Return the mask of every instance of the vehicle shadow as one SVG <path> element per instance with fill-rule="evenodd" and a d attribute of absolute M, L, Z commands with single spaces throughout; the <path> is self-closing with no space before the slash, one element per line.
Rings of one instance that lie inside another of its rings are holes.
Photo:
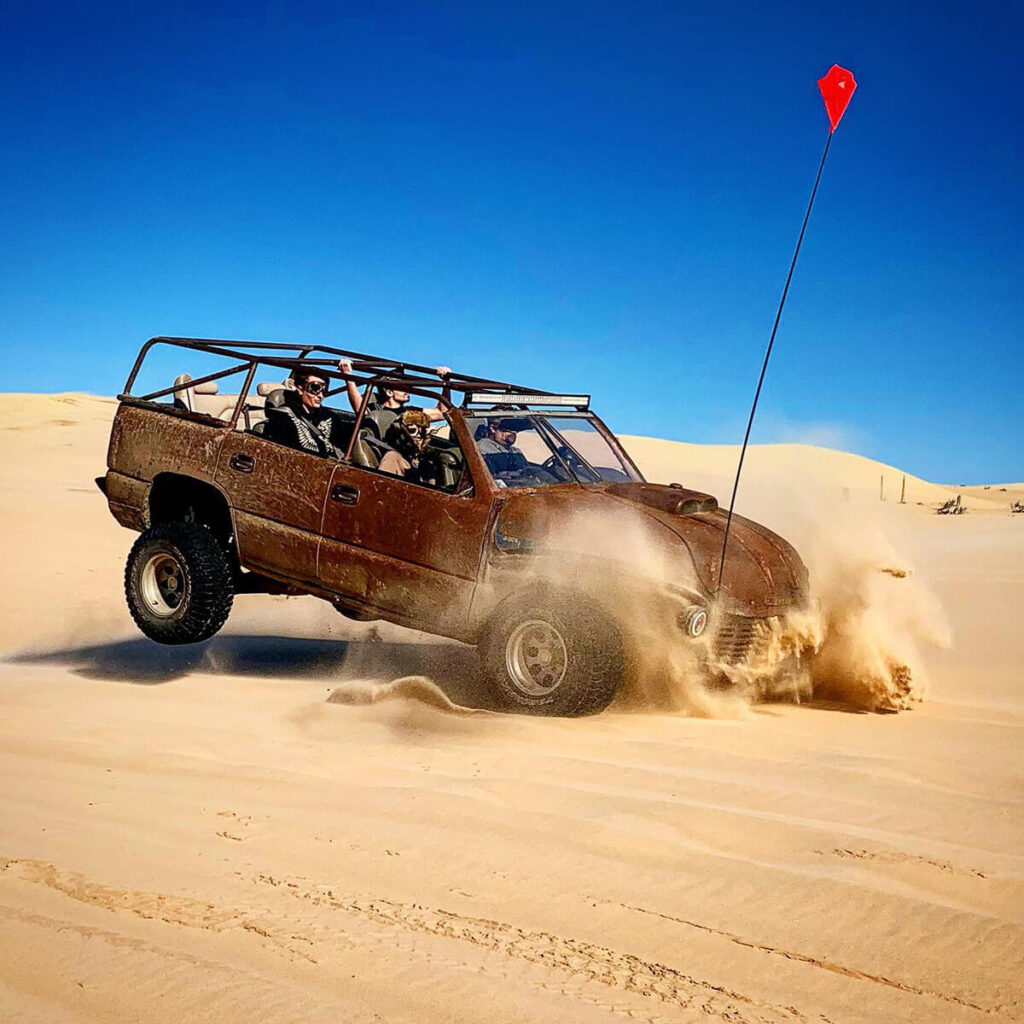
<path fill-rule="evenodd" d="M 482 680 L 475 649 L 456 643 L 391 643 L 379 640 L 331 640 L 259 635 L 219 635 L 203 645 L 165 646 L 140 638 L 39 653 L 23 653 L 6 659 L 9 664 L 58 665 L 83 678 L 143 685 L 161 685 L 194 673 L 281 679 L 315 679 L 338 684 L 355 679 L 383 682 L 414 675 L 430 678 L 453 703 L 466 707 L 493 709 Z"/>
<path fill-rule="evenodd" d="M 475 649 L 455 642 L 397 643 L 384 641 L 378 638 L 335 640 L 278 636 L 221 634 L 204 644 L 167 647 L 140 637 L 101 644 L 72 647 L 48 652 L 26 652 L 4 658 L 6 664 L 57 665 L 82 678 L 147 686 L 166 684 L 193 674 L 201 674 L 287 680 L 315 679 L 337 687 L 355 681 L 383 684 L 414 676 L 431 680 L 451 703 L 468 709 L 505 711 L 484 681 Z M 827 699 L 804 699 L 799 706 L 818 712 L 868 714 L 866 709 Z M 615 702 L 613 710 L 626 714 L 658 713 L 645 701 L 636 704 L 627 699 Z M 754 705 L 753 713 L 768 717 L 779 717 L 773 706 L 792 703 L 782 697 Z"/>

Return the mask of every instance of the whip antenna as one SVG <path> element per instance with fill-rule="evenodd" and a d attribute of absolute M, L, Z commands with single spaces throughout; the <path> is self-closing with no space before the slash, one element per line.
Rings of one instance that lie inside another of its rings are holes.
<path fill-rule="evenodd" d="M 727 548 L 740 477 L 759 398 L 790 285 L 833 135 L 857 86 L 851 72 L 834 64 L 824 77 L 818 80 L 818 86 L 823 98 L 830 123 L 830 128 L 791 262 L 763 361 L 742 445 L 725 527 L 716 590 L 716 598 L 724 577 Z"/>

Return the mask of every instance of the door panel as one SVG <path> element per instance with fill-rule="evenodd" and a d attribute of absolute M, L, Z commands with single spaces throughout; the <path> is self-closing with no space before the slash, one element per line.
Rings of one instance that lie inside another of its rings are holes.
<path fill-rule="evenodd" d="M 235 515 L 236 540 L 242 564 L 248 568 L 272 570 L 294 579 L 315 583 L 317 579 L 316 563 L 323 509 L 329 483 L 338 462 L 286 447 L 254 435 L 237 432 L 228 435 L 222 445 L 215 480 L 229 496 Z"/>
<path fill-rule="evenodd" d="M 423 628 L 450 635 L 463 634 L 478 570 L 481 546 L 490 516 L 490 497 L 458 497 L 363 468 L 342 464 L 335 470 L 325 511 L 319 566 L 321 580 L 328 588 L 357 595 L 370 605 L 420 623 Z"/>

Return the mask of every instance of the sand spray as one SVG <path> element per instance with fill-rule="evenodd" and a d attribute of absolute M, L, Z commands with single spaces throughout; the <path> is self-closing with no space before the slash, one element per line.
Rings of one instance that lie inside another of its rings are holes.
<path fill-rule="evenodd" d="M 615 708 L 680 713 L 702 717 L 743 717 L 757 701 L 830 701 L 854 709 L 884 712 L 906 710 L 927 693 L 926 651 L 951 646 L 951 631 L 938 599 L 915 574 L 912 565 L 896 546 L 885 523 L 848 506 L 828 513 L 812 515 L 806 504 L 773 488 L 770 501 L 762 497 L 758 514 L 796 545 L 810 570 L 810 604 L 766 624 L 756 658 L 731 666 L 714 658 L 714 626 L 697 642 L 680 637 L 678 625 L 659 601 L 632 600 L 617 607 L 623 633 L 634 638 L 628 652 L 626 681 Z M 657 533 L 635 518 L 600 515 L 579 516 L 551 545 L 582 556 L 612 558 L 626 572 L 643 577 L 654 589 L 663 584 L 695 586 L 692 566 L 683 565 L 672 547 L 658 542 Z"/>
<path fill-rule="evenodd" d="M 800 503 L 781 499 L 775 490 L 770 501 L 759 501 L 758 515 L 795 544 L 811 573 L 810 605 L 767 623 L 756 658 L 734 665 L 717 662 L 714 653 L 714 626 L 698 641 L 683 638 L 670 605 L 654 596 L 666 586 L 698 588 L 692 564 L 665 530 L 630 510 L 580 514 L 548 538 L 545 551 L 530 556 L 530 575 L 522 582 L 556 587 L 562 594 L 585 594 L 614 611 L 625 644 L 625 681 L 612 710 L 627 713 L 672 713 L 711 718 L 748 717 L 751 706 L 760 701 L 825 701 L 860 710 L 899 711 L 922 699 L 927 689 L 926 651 L 950 644 L 950 631 L 938 600 L 918 578 L 882 525 L 854 509 L 813 516 Z M 390 643 L 365 648 L 350 667 L 355 677 L 341 684 L 333 701 L 358 704 L 410 697 L 444 709 L 453 702 L 444 694 L 448 681 L 439 675 L 440 688 L 429 675 L 403 676 L 388 672 Z M 622 579 L 631 579 L 640 585 L 621 589 Z"/>
<path fill-rule="evenodd" d="M 938 598 L 917 575 L 897 538 L 898 530 L 869 506 L 830 502 L 825 494 L 797 496 L 773 483 L 753 490 L 747 500 L 756 507 L 755 515 L 795 544 L 810 572 L 811 605 L 805 610 L 792 613 L 776 625 L 764 664 L 749 666 L 753 679 L 748 681 L 754 698 L 832 701 L 852 708 L 876 711 L 905 711 L 927 694 L 927 651 L 952 646 L 952 632 Z M 788 678 L 785 672 L 773 675 L 778 665 L 796 654 L 800 668 Z"/>

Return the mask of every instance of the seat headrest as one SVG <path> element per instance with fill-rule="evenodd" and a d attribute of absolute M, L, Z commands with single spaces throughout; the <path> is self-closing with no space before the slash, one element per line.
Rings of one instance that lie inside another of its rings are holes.
<path fill-rule="evenodd" d="M 177 390 L 173 392 L 173 402 L 175 407 L 190 410 L 193 408 L 193 388 L 184 386 L 189 384 L 192 379 L 191 375 L 187 373 L 183 373 L 176 377 L 173 385 Z"/>
<path fill-rule="evenodd" d="M 195 393 L 208 395 L 213 394 L 217 394 L 219 389 L 217 381 L 209 381 L 194 386 Z"/>
<path fill-rule="evenodd" d="M 285 404 L 285 389 L 279 385 L 265 395 L 265 408 L 268 410 L 278 409 Z"/>
<path fill-rule="evenodd" d="M 274 391 L 282 389 L 282 384 L 275 382 L 262 382 L 257 384 L 256 390 L 258 395 L 266 397 L 273 393 Z"/>

